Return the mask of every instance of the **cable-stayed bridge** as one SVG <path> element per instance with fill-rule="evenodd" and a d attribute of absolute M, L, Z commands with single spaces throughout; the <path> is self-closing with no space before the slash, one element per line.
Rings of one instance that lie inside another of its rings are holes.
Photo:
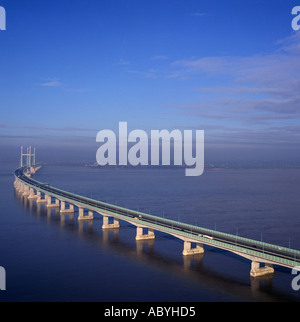
<path fill-rule="evenodd" d="M 239 255 L 250 260 L 251 264 L 250 275 L 255 277 L 274 273 L 273 265 L 277 265 L 292 268 L 300 266 L 300 251 L 263 242 L 200 227 L 156 216 L 114 205 L 75 194 L 38 181 L 31 177 L 35 172 L 37 167 L 32 165 L 30 158 L 36 155 L 28 151 L 27 165 L 23 165 L 23 161 L 21 161 L 21 166 L 14 171 L 15 180 L 14 185 L 16 189 L 26 197 L 34 200 L 38 203 L 45 203 L 47 208 L 59 208 L 61 214 L 71 214 L 75 212 L 75 208 L 78 209 L 78 220 L 93 220 L 96 213 L 103 217 L 103 222 L 102 229 L 120 228 L 119 219 L 128 222 L 136 227 L 136 240 L 140 240 L 155 239 L 155 231 L 159 231 L 176 237 L 183 241 L 183 256 L 187 256 L 204 253 L 204 249 L 203 245 L 207 245 L 222 249 Z"/>

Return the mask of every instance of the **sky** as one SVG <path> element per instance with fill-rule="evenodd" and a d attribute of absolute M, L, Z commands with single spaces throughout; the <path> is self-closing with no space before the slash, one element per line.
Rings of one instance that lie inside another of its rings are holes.
<path fill-rule="evenodd" d="M 0 5 L 6 10 L 6 31 L 0 31 L 0 143 L 2 150 L 1 160 L 12 160 L 18 157 L 20 145 L 36 146 L 44 159 L 95 160 L 97 148 L 96 137 L 98 130 L 111 129 L 117 133 L 119 122 L 127 121 L 129 130 L 185 129 L 205 130 L 205 161 L 240 160 L 281 160 L 288 162 L 300 162 L 299 144 L 300 133 L 300 31 L 294 31 L 291 26 L 294 17 L 291 13 L 294 7 L 300 4 L 300 0 L 221 0 L 215 1 L 193 0 L 29 0 L 0 0 Z"/>

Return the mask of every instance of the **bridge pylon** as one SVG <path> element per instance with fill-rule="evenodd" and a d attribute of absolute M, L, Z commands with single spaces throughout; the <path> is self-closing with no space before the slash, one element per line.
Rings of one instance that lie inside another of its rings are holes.
<path fill-rule="evenodd" d="M 20 166 L 22 168 L 23 166 L 34 167 L 35 167 L 36 163 L 36 150 L 37 149 L 33 148 L 33 154 L 32 152 L 32 148 L 31 146 L 26 148 L 27 153 L 24 153 L 23 150 L 23 146 L 21 146 Z M 26 163 L 24 163 L 24 157 L 26 157 Z"/>

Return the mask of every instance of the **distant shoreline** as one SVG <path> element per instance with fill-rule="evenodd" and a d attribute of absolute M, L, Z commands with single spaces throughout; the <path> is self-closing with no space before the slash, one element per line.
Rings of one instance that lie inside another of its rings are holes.
<path fill-rule="evenodd" d="M 182 170 L 186 168 L 186 166 L 174 166 L 172 165 L 168 166 L 160 165 L 154 166 L 150 165 L 146 166 L 142 165 L 135 166 L 127 165 L 128 166 L 112 165 L 102 166 L 91 163 L 80 162 L 76 163 L 72 162 L 52 162 L 50 163 L 40 163 L 43 165 L 55 166 L 76 167 L 84 168 L 103 169 L 114 169 L 118 170 L 123 169 L 163 169 Z M 276 166 L 268 165 L 249 165 L 245 166 L 239 165 L 226 165 L 222 166 L 204 166 L 205 171 L 212 171 L 231 170 L 235 170 L 268 169 L 276 169 L 280 170 L 287 169 L 285 170 L 292 169 L 300 169 L 300 165 L 280 165 Z"/>

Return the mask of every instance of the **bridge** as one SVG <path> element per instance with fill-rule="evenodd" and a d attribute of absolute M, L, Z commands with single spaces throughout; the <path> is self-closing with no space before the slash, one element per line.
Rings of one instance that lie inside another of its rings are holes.
<path fill-rule="evenodd" d="M 144 240 L 155 239 L 155 231 L 162 232 L 173 236 L 183 241 L 183 256 L 189 256 L 204 253 L 204 249 L 203 245 L 207 245 L 234 253 L 247 259 L 251 262 L 250 276 L 257 277 L 274 273 L 273 265 L 284 266 L 282 267 L 293 268 L 300 265 L 300 251 L 259 241 L 204 228 L 148 214 L 107 203 L 82 196 L 53 187 L 48 183 L 42 183 L 32 178 L 32 174 L 36 172 L 38 167 L 25 165 L 15 170 L 14 175 L 15 179 L 14 184 L 16 190 L 28 199 L 32 199 L 39 203 L 44 203 L 47 208 L 58 208 L 61 215 L 75 213 L 75 206 L 78 210 L 78 220 L 93 220 L 95 212 L 99 214 L 103 217 L 103 222 L 102 229 L 115 229 L 120 227 L 119 220 L 125 221 L 136 227 L 136 240 Z"/>

